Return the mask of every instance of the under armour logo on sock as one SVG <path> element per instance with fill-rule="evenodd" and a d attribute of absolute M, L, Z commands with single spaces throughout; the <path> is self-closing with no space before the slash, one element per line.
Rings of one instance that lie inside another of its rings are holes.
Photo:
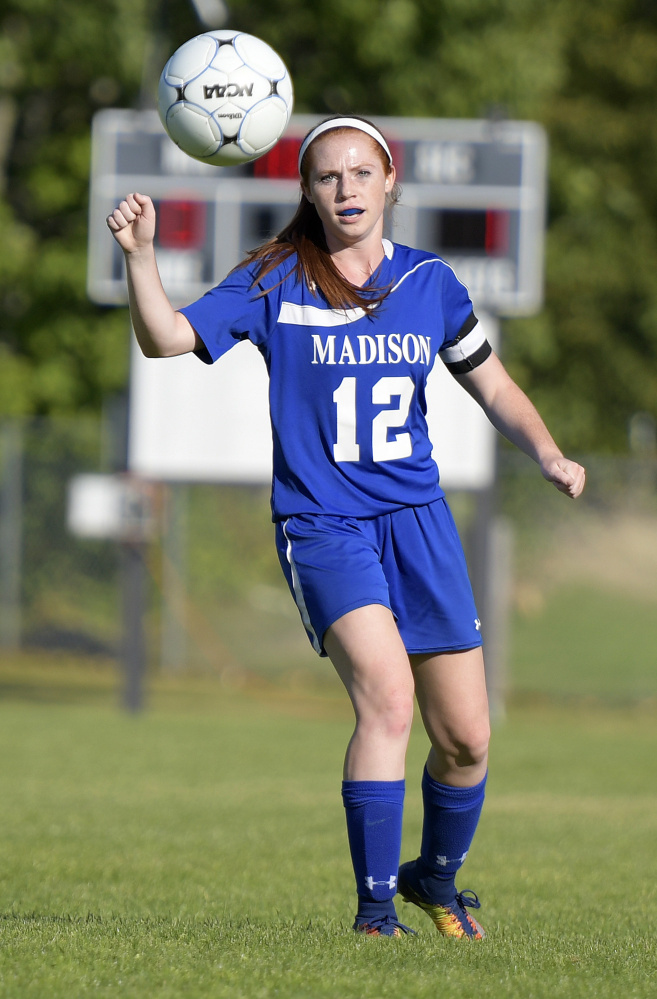
<path fill-rule="evenodd" d="M 368 889 L 372 891 L 375 885 L 384 885 L 391 889 L 395 888 L 397 883 L 397 876 L 393 875 L 388 880 L 376 881 L 370 876 L 365 878 L 365 882 Z"/>
<path fill-rule="evenodd" d="M 462 854 L 463 855 L 459 858 L 450 859 L 443 855 L 437 855 L 435 859 L 437 864 L 442 867 L 446 867 L 448 864 L 455 863 L 464 863 L 467 856 L 468 850 Z"/>

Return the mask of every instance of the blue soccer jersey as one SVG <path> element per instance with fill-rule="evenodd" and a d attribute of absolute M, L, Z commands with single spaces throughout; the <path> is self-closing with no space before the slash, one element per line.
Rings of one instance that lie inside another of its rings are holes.
<path fill-rule="evenodd" d="M 434 255 L 385 241 L 385 258 L 372 280 L 377 288 L 391 287 L 383 303 L 371 309 L 333 310 L 292 273 L 296 258 L 292 257 L 252 288 L 258 263 L 233 271 L 222 283 L 182 311 L 206 346 L 198 355 L 210 364 L 237 342 L 249 338 L 263 354 L 269 374 L 273 453 L 272 512 L 275 521 L 306 512 L 372 518 L 403 507 L 427 504 L 443 495 L 426 423 L 426 380 L 438 356 L 456 373 L 475 367 L 491 352 L 476 322 L 468 293 L 447 263 Z"/>

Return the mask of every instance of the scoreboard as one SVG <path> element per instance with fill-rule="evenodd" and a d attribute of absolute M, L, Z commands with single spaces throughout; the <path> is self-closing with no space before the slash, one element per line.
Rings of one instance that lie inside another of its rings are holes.
<path fill-rule="evenodd" d="M 269 154 L 247 165 L 217 168 L 184 155 L 165 133 L 156 112 L 109 109 L 98 112 L 93 120 L 89 240 L 88 293 L 93 302 L 118 305 L 127 303 L 123 256 L 116 242 L 108 237 L 104 219 L 127 192 L 137 190 L 153 197 L 158 213 L 157 256 L 164 287 L 175 304 L 190 301 L 221 280 L 245 253 L 280 230 L 293 214 L 299 199 L 297 154 L 301 139 L 320 119 L 315 115 L 294 115 L 284 137 Z M 403 196 L 393 212 L 386 235 L 396 241 L 438 253 L 452 265 L 469 290 L 476 308 L 501 317 L 538 312 L 542 303 L 547 142 L 541 126 L 531 122 L 388 117 L 373 119 L 390 143 Z"/>

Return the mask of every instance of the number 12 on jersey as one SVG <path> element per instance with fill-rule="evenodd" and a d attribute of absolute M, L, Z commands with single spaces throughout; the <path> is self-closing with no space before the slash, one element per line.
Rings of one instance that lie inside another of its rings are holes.
<path fill-rule="evenodd" d="M 413 447 L 410 433 L 396 433 L 392 439 L 388 438 L 389 431 L 404 426 L 408 417 L 415 388 L 413 380 L 408 376 L 382 377 L 372 386 L 371 401 L 373 405 L 389 407 L 381 410 L 372 420 L 371 429 L 372 457 L 375 462 L 397 460 L 411 456 Z M 359 434 L 363 430 L 357 426 L 357 377 L 345 377 L 332 395 L 336 407 L 337 425 L 336 442 L 332 448 L 335 462 L 358 462 L 360 458 Z M 393 398 L 400 401 L 397 407 L 390 407 Z"/>

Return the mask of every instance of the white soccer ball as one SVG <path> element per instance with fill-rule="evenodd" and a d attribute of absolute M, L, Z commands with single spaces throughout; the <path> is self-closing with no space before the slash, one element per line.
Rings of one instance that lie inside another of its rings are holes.
<path fill-rule="evenodd" d="M 212 30 L 194 37 L 177 49 L 162 71 L 158 92 L 158 109 L 161 121 L 172 140 L 191 157 L 211 164 L 227 166 L 248 162 L 268 152 L 281 137 L 289 122 L 293 105 L 293 89 L 290 76 L 283 61 L 269 45 L 252 35 L 229 30 Z"/>

